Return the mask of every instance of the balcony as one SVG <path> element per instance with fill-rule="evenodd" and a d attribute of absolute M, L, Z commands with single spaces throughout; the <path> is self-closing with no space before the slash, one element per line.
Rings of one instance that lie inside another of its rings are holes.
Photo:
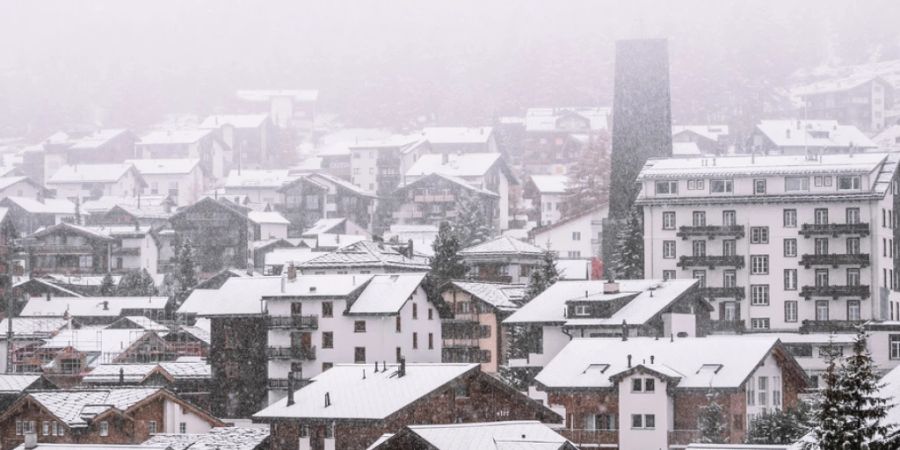
<path fill-rule="evenodd" d="M 829 265 L 836 268 L 842 265 L 846 265 L 868 267 L 870 263 L 870 258 L 869 254 L 804 254 L 801 258 L 799 264 L 808 269 L 812 266 L 821 265 Z"/>
<path fill-rule="evenodd" d="M 270 378 L 267 383 L 268 389 L 273 390 L 287 390 L 288 386 L 288 378 Z M 294 378 L 294 390 L 299 389 L 311 383 L 310 379 L 302 379 Z"/>
<path fill-rule="evenodd" d="M 267 356 L 271 359 L 288 359 L 311 360 L 316 360 L 316 346 L 310 347 L 267 347 Z"/>
<path fill-rule="evenodd" d="M 745 330 L 745 322 L 742 320 L 714 320 L 710 322 L 710 332 L 716 334 L 742 334 Z"/>
<path fill-rule="evenodd" d="M 699 236 L 704 236 L 711 240 L 718 236 L 733 237 L 737 239 L 743 238 L 745 236 L 744 225 L 733 225 L 731 226 L 681 226 L 676 234 L 684 240 L 686 240 L 690 237 Z"/>
<path fill-rule="evenodd" d="M 685 269 L 689 267 L 707 267 L 711 270 L 717 267 L 725 267 L 744 268 L 744 256 L 736 255 L 727 256 L 711 255 L 704 255 L 702 256 L 681 256 L 677 264 L 677 266 Z"/>
<path fill-rule="evenodd" d="M 698 289 L 698 293 L 701 297 L 708 298 L 724 298 L 745 299 L 745 287 L 704 287 Z"/>
<path fill-rule="evenodd" d="M 668 432 L 668 442 L 670 446 L 683 446 L 699 441 L 701 437 L 701 432 L 698 430 L 674 430 Z"/>
<path fill-rule="evenodd" d="M 864 323 L 861 321 L 832 320 L 803 320 L 800 329 L 800 334 L 816 333 L 855 332 L 858 326 Z"/>
<path fill-rule="evenodd" d="M 45 254 L 94 254 L 94 248 L 87 245 L 37 245 L 35 246 L 29 246 L 26 250 L 31 253 L 36 255 Z"/>
<path fill-rule="evenodd" d="M 808 300 L 812 297 L 831 297 L 836 300 L 840 297 L 858 297 L 866 300 L 870 295 L 870 289 L 868 285 L 856 285 L 852 286 L 844 285 L 830 286 L 803 286 L 800 295 Z"/>
<path fill-rule="evenodd" d="M 269 316 L 267 319 L 268 328 L 276 328 L 300 330 L 314 330 L 318 328 L 318 316 L 311 315 L 307 316 Z"/>
<path fill-rule="evenodd" d="M 598 430 L 576 429 L 564 429 L 558 432 L 572 442 L 580 448 L 587 447 L 609 446 L 612 444 L 618 444 L 618 430 Z"/>
<path fill-rule="evenodd" d="M 848 223 L 844 224 L 831 223 L 827 224 L 803 224 L 799 232 L 805 239 L 811 236 L 828 235 L 835 238 L 841 235 L 857 235 L 863 237 L 868 236 L 870 232 L 870 228 L 868 223 Z"/>

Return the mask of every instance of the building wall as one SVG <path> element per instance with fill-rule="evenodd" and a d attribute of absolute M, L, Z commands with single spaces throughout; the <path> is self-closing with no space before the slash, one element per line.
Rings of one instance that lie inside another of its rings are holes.
<path fill-rule="evenodd" d="M 98 191 L 101 196 L 128 197 L 133 197 L 137 196 L 139 189 L 136 176 L 135 178 L 134 172 L 128 172 L 121 178 L 115 182 L 107 183 L 101 183 L 103 189 Z M 47 187 L 56 191 L 55 197 L 68 199 L 74 202 L 78 200 L 82 202 L 86 200 L 96 198 L 97 191 L 92 192 L 90 189 L 85 189 L 83 183 L 48 183 Z"/>
<path fill-rule="evenodd" d="M 169 195 L 173 189 L 177 191 L 177 195 L 172 196 L 178 207 L 188 206 L 196 202 L 204 192 L 204 179 L 202 171 L 198 165 L 189 174 L 165 174 L 161 175 L 151 174 L 145 174 L 143 176 L 148 186 L 143 189 L 143 195 Z"/>
<path fill-rule="evenodd" d="M 470 358 L 466 362 L 476 362 L 480 363 L 482 371 L 488 373 L 497 373 L 502 353 L 502 331 L 499 326 L 499 320 L 494 309 L 462 290 L 452 288 L 442 293 L 442 298 L 454 314 L 454 321 L 467 321 L 487 329 L 487 336 L 474 336 L 470 339 L 456 339 L 444 336 L 443 341 L 445 347 L 452 346 L 470 346 L 478 350 L 480 354 L 490 355 L 487 361 Z M 448 361 L 443 362 L 458 362 L 456 361 Z M 463 303 L 469 305 L 464 307 Z"/>
<path fill-rule="evenodd" d="M 672 400 L 666 391 L 668 384 L 664 379 L 652 375 L 636 373 L 623 378 L 618 384 L 619 446 L 624 449 L 639 449 L 668 448 L 668 430 L 672 429 L 674 422 L 673 406 Z M 642 391 L 638 392 L 632 391 L 632 384 L 634 379 L 640 379 L 643 387 L 644 380 L 651 379 L 655 381 L 655 388 L 653 392 Z M 632 415 L 641 415 L 643 427 L 639 428 L 632 427 Z M 655 426 L 649 429 L 643 421 L 646 415 L 653 415 L 655 419 Z"/>
<path fill-rule="evenodd" d="M 24 180 L 13 184 L 0 191 L 0 198 L 11 196 L 31 198 L 36 200 L 42 198 L 42 192 L 38 187 Z"/>
<path fill-rule="evenodd" d="M 605 208 L 594 213 L 573 219 L 564 223 L 559 223 L 545 230 L 535 229 L 532 240 L 535 244 L 555 252 L 563 259 L 586 258 L 599 257 L 601 248 L 603 231 L 602 226 L 602 219 L 608 214 Z M 576 237 L 575 233 L 579 233 Z"/>
<path fill-rule="evenodd" d="M 211 317 L 211 342 L 209 356 L 212 372 L 212 390 L 210 396 L 213 414 L 218 417 L 236 418 L 250 416 L 266 405 L 266 326 L 264 317 Z"/>

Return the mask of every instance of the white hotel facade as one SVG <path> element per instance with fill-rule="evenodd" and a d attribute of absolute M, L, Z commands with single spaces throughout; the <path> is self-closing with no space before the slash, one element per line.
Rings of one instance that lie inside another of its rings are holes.
<path fill-rule="evenodd" d="M 684 159 L 678 158 L 648 160 L 637 180 L 642 186 L 636 204 L 644 208 L 645 278 L 701 278 L 701 291 L 714 307 L 712 326 L 720 331 L 814 331 L 866 320 L 900 320 L 900 278 L 896 268 L 898 215 L 895 204 L 898 194 L 897 167 L 900 154 L 862 153 L 854 154 L 813 156 L 758 156 Z"/>

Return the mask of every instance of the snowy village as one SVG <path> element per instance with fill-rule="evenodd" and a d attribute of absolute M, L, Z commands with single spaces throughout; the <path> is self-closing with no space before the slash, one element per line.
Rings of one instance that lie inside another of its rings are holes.
<path fill-rule="evenodd" d="M 687 1 L 631 5 L 590 2 L 371 2 L 242 4 L 41 0 L 0 6 L 0 67 L 0 450 L 900 450 L 900 34 L 880 18 L 900 16 L 900 5 L 799 1 L 795 4 Z"/>

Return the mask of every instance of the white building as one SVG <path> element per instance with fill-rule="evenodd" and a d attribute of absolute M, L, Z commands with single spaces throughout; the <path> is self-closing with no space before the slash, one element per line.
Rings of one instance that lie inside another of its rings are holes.
<path fill-rule="evenodd" d="M 283 239 L 287 238 L 289 222 L 286 218 L 279 213 L 272 211 L 268 212 L 264 211 L 248 211 L 248 218 L 254 229 L 254 240 L 265 240 L 273 238 L 279 238 Z"/>
<path fill-rule="evenodd" d="M 215 130 L 195 128 L 193 129 L 156 130 L 144 135 L 136 145 L 136 152 L 139 157 L 145 159 L 199 159 L 201 165 L 206 171 L 206 175 L 218 179 L 223 179 L 232 163 L 232 149 L 228 147 Z"/>
<path fill-rule="evenodd" d="M 205 190 L 206 178 L 199 159 L 187 158 L 180 159 L 152 159 L 130 160 L 125 162 L 133 164 L 146 182 L 146 187 L 142 190 L 143 195 L 157 196 L 162 195 L 170 197 L 178 207 L 187 206 L 196 202 Z"/>
<path fill-rule="evenodd" d="M 534 222 L 535 226 L 548 226 L 560 220 L 568 182 L 568 177 L 564 175 L 532 175 L 524 190 L 525 201 L 522 207 L 534 213 L 529 215 L 529 220 Z"/>
<path fill-rule="evenodd" d="M 494 153 L 498 152 L 497 142 L 492 127 L 425 127 L 422 132 L 422 136 L 430 142 L 433 152 L 438 153 L 444 152 L 459 153 Z"/>
<path fill-rule="evenodd" d="M 599 257 L 601 254 L 603 234 L 603 219 L 608 215 L 608 206 L 604 205 L 568 218 L 560 220 L 550 225 L 536 228 L 530 231 L 531 240 L 537 245 L 557 253 L 561 259 L 575 259 Z"/>
<path fill-rule="evenodd" d="M 838 153 L 847 153 L 854 150 L 859 151 L 870 151 L 877 149 L 877 145 L 855 126 L 849 125 L 842 125 L 834 120 L 763 120 L 757 125 L 750 138 L 751 142 L 748 151 L 763 154 L 805 155 L 810 152 L 827 154 Z"/>
<path fill-rule="evenodd" d="M 136 197 L 146 185 L 144 179 L 132 164 L 84 164 L 63 166 L 46 182 L 47 188 L 53 190 L 56 198 L 64 198 L 76 203 L 99 198 L 103 196 Z"/>
<path fill-rule="evenodd" d="M 0 198 L 13 196 L 18 197 L 24 197 L 40 201 L 43 199 L 45 189 L 39 184 L 27 177 L 23 176 L 6 176 L 0 178 Z"/>
<path fill-rule="evenodd" d="M 227 196 L 246 196 L 250 201 L 260 203 L 267 203 L 271 205 L 281 203 L 282 195 L 279 191 L 284 185 L 296 177 L 290 175 L 288 169 L 278 169 L 266 170 L 262 169 L 252 170 L 247 169 L 243 170 L 233 170 L 229 172 L 224 185 L 224 191 Z"/>
<path fill-rule="evenodd" d="M 900 313 L 900 296 L 896 291 L 900 279 L 895 270 L 894 232 L 898 223 L 894 205 L 900 188 L 896 180 L 897 156 L 892 154 L 861 153 L 812 157 L 797 156 L 770 156 L 650 160 L 637 179 L 642 186 L 636 204 L 643 207 L 645 276 L 657 278 L 698 278 L 705 298 L 716 299 L 714 317 L 723 329 L 782 330 L 814 330 L 817 325 L 897 318 Z"/>

